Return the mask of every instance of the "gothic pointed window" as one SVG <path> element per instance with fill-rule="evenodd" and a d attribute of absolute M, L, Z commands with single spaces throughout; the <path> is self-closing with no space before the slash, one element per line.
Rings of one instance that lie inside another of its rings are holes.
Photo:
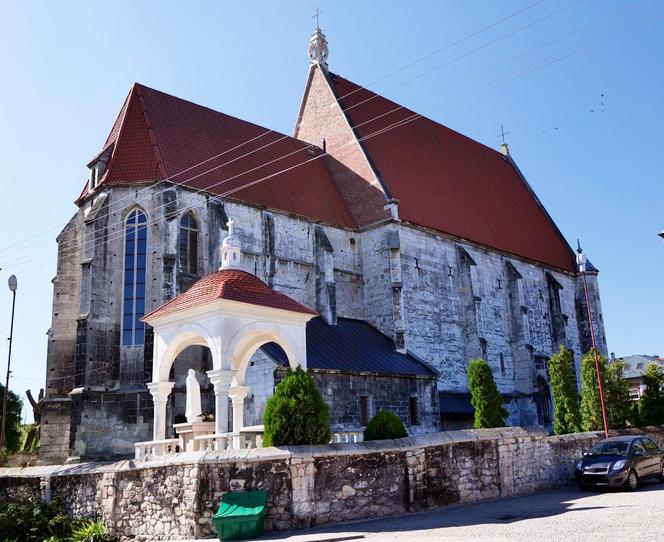
<path fill-rule="evenodd" d="M 125 226 L 124 280 L 122 346 L 143 346 L 145 339 L 145 326 L 141 320 L 145 313 L 146 283 L 147 226 L 146 214 L 138 210 L 134 210 L 129 214 Z"/>
<path fill-rule="evenodd" d="M 187 212 L 183 216 L 180 223 L 179 244 L 179 260 L 180 270 L 186 273 L 194 275 L 198 274 L 198 227 L 195 219 L 191 212 Z"/>

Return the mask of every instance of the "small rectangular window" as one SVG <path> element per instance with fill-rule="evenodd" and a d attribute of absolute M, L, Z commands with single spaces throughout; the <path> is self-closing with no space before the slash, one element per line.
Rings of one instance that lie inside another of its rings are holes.
<path fill-rule="evenodd" d="M 418 397 L 410 397 L 410 425 L 414 426 L 418 426 L 421 422 L 420 409 L 420 403 Z"/>
<path fill-rule="evenodd" d="M 371 411 L 370 396 L 360 396 L 359 401 L 360 399 L 360 423 L 363 427 L 367 425 L 371 417 Z"/>

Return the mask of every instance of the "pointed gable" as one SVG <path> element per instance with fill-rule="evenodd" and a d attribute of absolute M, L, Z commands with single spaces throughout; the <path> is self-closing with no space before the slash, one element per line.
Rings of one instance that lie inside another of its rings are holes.
<path fill-rule="evenodd" d="M 100 185 L 119 185 L 166 179 L 189 188 L 343 227 L 355 227 L 355 222 L 322 156 L 322 151 L 296 139 L 167 94 L 136 84 L 130 92 L 102 151 L 113 145 L 113 154 Z"/>
<path fill-rule="evenodd" d="M 532 260 L 574 272 L 574 254 L 551 219 L 511 160 L 494 150 L 336 75 L 330 74 L 330 82 L 349 123 L 360 140 L 369 160 L 389 192 L 399 203 L 399 216 L 403 220 Z"/>

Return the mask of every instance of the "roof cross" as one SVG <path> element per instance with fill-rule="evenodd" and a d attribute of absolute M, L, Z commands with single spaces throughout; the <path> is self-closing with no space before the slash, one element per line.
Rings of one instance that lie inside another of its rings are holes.
<path fill-rule="evenodd" d="M 323 13 L 322 12 L 318 7 L 316 7 L 316 11 L 312 18 L 316 18 L 316 27 L 319 28 L 319 15 Z"/>
<path fill-rule="evenodd" d="M 505 136 L 510 133 L 509 132 L 505 132 L 502 123 L 501 126 L 501 133 L 497 136 L 502 138 L 502 142 L 504 145 L 505 141 Z"/>

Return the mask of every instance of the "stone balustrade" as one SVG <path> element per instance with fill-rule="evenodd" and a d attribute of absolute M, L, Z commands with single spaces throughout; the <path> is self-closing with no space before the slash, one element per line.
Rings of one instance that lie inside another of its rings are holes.
<path fill-rule="evenodd" d="M 351 431 L 349 432 L 334 432 L 331 439 L 330 444 L 340 443 L 354 443 L 363 442 L 363 431 Z"/>
<path fill-rule="evenodd" d="M 170 455 L 174 455 L 180 452 L 180 440 L 176 438 L 174 439 L 167 439 L 141 442 L 135 443 L 135 459 L 146 461 L 158 456 Z"/>

